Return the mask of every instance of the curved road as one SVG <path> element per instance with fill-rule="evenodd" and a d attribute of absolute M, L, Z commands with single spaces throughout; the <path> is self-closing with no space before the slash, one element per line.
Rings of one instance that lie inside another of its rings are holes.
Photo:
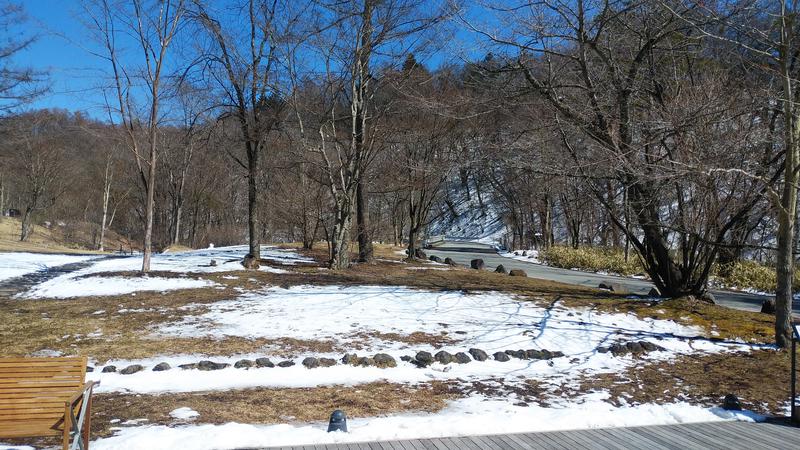
<path fill-rule="evenodd" d="M 646 280 L 613 276 L 551 267 L 543 265 L 502 256 L 496 252 L 492 246 L 473 242 L 461 241 L 446 241 L 424 251 L 429 255 L 435 255 L 444 258 L 449 257 L 461 264 L 469 266 L 471 260 L 479 258 L 484 260 L 487 270 L 494 270 L 496 266 L 502 264 L 507 270 L 516 269 L 524 270 L 530 277 L 595 288 L 601 283 L 618 285 L 632 294 L 646 295 L 654 285 Z M 737 309 L 753 311 L 760 311 L 762 301 L 767 297 L 760 295 L 730 291 L 712 290 L 717 304 Z M 793 301 L 793 312 L 800 315 L 800 301 Z"/>

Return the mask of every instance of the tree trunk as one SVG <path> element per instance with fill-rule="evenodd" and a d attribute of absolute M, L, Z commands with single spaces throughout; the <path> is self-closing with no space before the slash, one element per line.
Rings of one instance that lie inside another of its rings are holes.
<path fill-rule="evenodd" d="M 372 261 L 374 252 L 373 246 L 369 230 L 368 217 L 368 200 L 363 191 L 363 183 L 359 181 L 356 190 L 356 209 L 359 253 L 358 262 L 368 262 Z"/>
<path fill-rule="evenodd" d="M 151 141 L 147 182 L 147 193 L 145 217 L 145 230 L 142 267 L 142 272 L 148 272 L 150 268 L 152 249 L 152 235 L 154 219 L 155 192 L 156 170 L 156 154 L 155 133 L 151 133 Z"/>
<path fill-rule="evenodd" d="M 31 226 L 30 223 L 32 212 L 30 208 L 26 208 L 23 214 L 22 220 L 20 237 L 20 241 L 26 241 L 30 234 L 30 230 Z"/>
<path fill-rule="evenodd" d="M 351 196 L 343 192 L 336 201 L 336 206 L 335 219 L 333 231 L 330 237 L 331 252 L 329 266 L 333 270 L 339 270 L 348 268 L 350 264 L 349 244 L 351 223 L 352 219 L 352 200 Z"/>
<path fill-rule="evenodd" d="M 258 207 L 257 186 L 258 164 L 258 148 L 253 148 L 251 143 L 247 151 L 248 161 L 248 223 L 249 245 L 249 255 L 257 260 L 260 259 L 260 245 L 258 221 Z"/>

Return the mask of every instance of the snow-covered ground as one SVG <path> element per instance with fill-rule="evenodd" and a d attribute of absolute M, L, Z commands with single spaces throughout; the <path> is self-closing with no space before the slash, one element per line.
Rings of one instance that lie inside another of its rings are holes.
<path fill-rule="evenodd" d="M 88 255 L 43 254 L 20 252 L 9 252 L 7 253 L 0 253 L 0 281 L 22 276 L 31 273 L 39 271 L 45 271 L 53 267 L 69 264 L 82 262 L 97 258 L 100 256 Z"/>
<path fill-rule="evenodd" d="M 81 296 L 122 295 L 140 291 L 164 291 L 182 289 L 210 287 L 215 283 L 200 279 L 172 277 L 120 277 L 91 276 L 99 274 L 115 272 L 137 272 L 141 266 L 141 256 L 126 256 L 99 260 L 87 267 L 70 273 L 64 274 L 39 284 L 19 297 L 26 298 L 67 298 Z M 242 270 L 241 261 L 248 251 L 248 246 L 232 246 L 163 254 L 153 254 L 151 262 L 151 271 L 172 272 L 182 274 L 202 274 Z M 313 263 L 311 259 L 302 256 L 291 250 L 263 246 L 261 258 L 265 260 L 288 266 Z M 5 253 L 0 264 L 0 277 L 4 275 L 3 265 L 11 267 L 8 272 L 12 274 L 15 266 L 27 271 L 27 264 L 35 260 L 25 253 Z M 86 261 L 96 257 L 76 257 L 64 255 L 34 255 L 46 259 L 36 260 L 38 264 L 49 261 L 50 267 L 75 262 Z M 286 273 L 284 269 L 263 265 L 259 270 L 277 273 Z M 32 268 L 28 271 L 34 271 L 39 269 Z"/>

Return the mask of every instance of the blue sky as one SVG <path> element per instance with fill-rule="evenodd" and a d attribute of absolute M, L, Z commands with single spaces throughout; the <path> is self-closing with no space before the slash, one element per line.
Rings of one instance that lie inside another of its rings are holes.
<path fill-rule="evenodd" d="M 108 84 L 107 74 L 108 62 L 90 53 L 98 48 L 91 38 L 91 34 L 82 23 L 81 5 L 79 0 L 24 0 L 23 4 L 28 18 L 28 22 L 12 31 L 28 35 L 38 35 L 38 39 L 30 49 L 16 56 L 15 60 L 21 66 L 31 67 L 48 72 L 50 90 L 46 95 L 36 101 L 30 108 L 56 108 L 83 112 L 96 119 L 107 120 L 105 102 L 100 87 Z M 434 66 L 446 61 L 459 60 L 464 53 L 475 59 L 482 57 L 483 51 L 475 48 L 473 41 L 469 48 L 451 48 L 447 55 L 436 55 L 426 62 Z M 467 31 L 460 31 L 457 41 L 467 42 L 471 40 Z"/>

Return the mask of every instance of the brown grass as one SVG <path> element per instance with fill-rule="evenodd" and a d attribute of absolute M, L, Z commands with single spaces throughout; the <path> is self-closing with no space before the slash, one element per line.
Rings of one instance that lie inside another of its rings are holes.
<path fill-rule="evenodd" d="M 768 414 L 780 414 L 789 398 L 788 392 L 790 368 L 790 353 L 770 350 L 757 350 L 752 352 L 689 355 L 681 356 L 671 361 L 643 363 L 617 374 L 604 374 L 581 380 L 575 390 L 607 389 L 611 394 L 611 402 L 619 405 L 622 397 L 628 403 L 653 403 L 662 404 L 666 402 L 684 401 L 707 406 L 720 406 L 724 396 L 730 393 L 736 394 L 746 409 Z"/>
<path fill-rule="evenodd" d="M 86 223 L 72 223 L 64 227 L 54 224 L 49 228 L 38 225 L 33 225 L 32 233 L 25 242 L 20 242 L 21 221 L 17 218 L 7 217 L 0 217 L 0 251 L 47 253 L 101 253 L 92 248 L 91 240 L 93 235 L 92 224 Z M 127 251 L 129 244 L 121 237 L 109 229 L 106 238 L 106 248 L 111 251 L 115 250 L 122 244 Z"/>

